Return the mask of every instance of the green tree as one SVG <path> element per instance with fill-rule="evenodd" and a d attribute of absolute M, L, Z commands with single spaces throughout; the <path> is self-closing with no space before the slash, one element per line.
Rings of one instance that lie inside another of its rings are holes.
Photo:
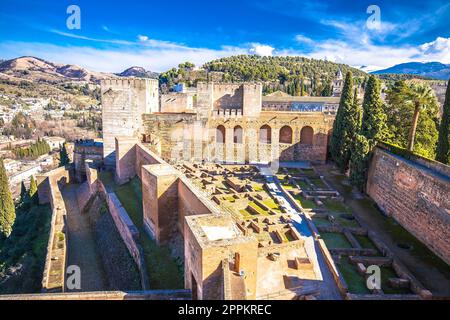
<path fill-rule="evenodd" d="M 3 159 L 0 159 L 0 236 L 7 237 L 11 234 L 16 215 L 15 214 L 15 208 L 13 199 L 10 191 L 8 179 L 4 165 Z"/>
<path fill-rule="evenodd" d="M 421 84 L 415 84 L 411 86 L 411 90 L 405 95 L 405 101 L 413 105 L 414 107 L 414 111 L 411 125 L 408 138 L 408 145 L 407 147 L 409 151 L 414 151 L 414 146 L 417 128 L 418 123 L 421 110 L 422 110 L 434 104 L 436 100 L 436 97 L 433 91 L 429 86 Z"/>
<path fill-rule="evenodd" d="M 361 133 L 363 135 L 370 141 L 376 141 L 385 140 L 388 134 L 388 130 L 386 122 L 387 117 L 384 111 L 383 104 L 381 97 L 381 90 L 380 81 L 372 74 L 367 81 L 366 86 L 362 108 L 363 108 L 363 115 Z"/>
<path fill-rule="evenodd" d="M 409 81 L 398 81 L 387 91 L 387 100 L 388 102 L 385 106 L 385 111 L 387 115 L 387 122 L 390 132 L 390 136 L 386 140 L 391 143 L 406 149 L 411 144 L 412 130 L 414 133 L 413 151 L 418 154 L 430 158 L 434 158 L 436 151 L 436 145 L 438 138 L 438 114 L 439 106 L 436 98 L 433 93 L 426 89 L 418 89 L 417 86 L 424 86 L 423 84 L 419 85 Z M 413 100 L 414 96 L 418 93 L 414 91 L 422 91 L 422 99 Z M 423 100 L 423 105 L 418 108 L 415 101 Z M 415 130 L 411 127 L 414 122 L 414 118 L 418 120 Z M 419 109 L 419 116 L 417 116 L 417 109 Z M 424 91 L 429 93 L 423 96 Z"/>
<path fill-rule="evenodd" d="M 447 87 L 445 101 L 444 103 L 442 119 L 439 128 L 439 134 L 436 153 L 436 160 L 448 165 L 450 165 L 450 79 L 449 79 Z"/>
<path fill-rule="evenodd" d="M 357 103 L 355 104 L 353 89 L 353 80 L 352 73 L 349 71 L 346 76 L 337 114 L 333 126 L 333 130 L 330 142 L 330 150 L 332 157 L 341 171 L 347 171 L 350 159 L 352 142 L 360 130 L 359 125 L 361 117 L 360 109 Z"/>
<path fill-rule="evenodd" d="M 27 200 L 28 192 L 25 185 L 24 181 L 22 181 L 21 184 L 20 201 L 23 205 Z"/>
<path fill-rule="evenodd" d="M 350 183 L 356 187 L 361 191 L 363 191 L 367 179 L 368 161 L 369 155 L 371 148 L 369 141 L 365 136 L 358 134 L 355 139 L 352 145 L 350 164 Z"/>
<path fill-rule="evenodd" d="M 60 146 L 60 164 L 59 166 L 61 167 L 66 165 L 69 164 L 70 161 L 66 147 L 66 144 L 62 144 L 62 146 Z"/>
<path fill-rule="evenodd" d="M 39 201 L 38 196 L 37 190 L 38 192 L 37 184 L 35 179 L 34 176 L 31 176 L 30 183 L 30 187 L 28 192 L 30 201 L 32 205 L 37 204 L 38 204 Z"/>

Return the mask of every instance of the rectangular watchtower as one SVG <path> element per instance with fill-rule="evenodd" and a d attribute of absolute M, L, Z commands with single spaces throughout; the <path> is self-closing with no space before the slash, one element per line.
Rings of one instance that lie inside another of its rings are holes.
<path fill-rule="evenodd" d="M 141 132 L 142 126 L 142 115 L 146 113 L 153 113 L 159 111 L 159 103 L 158 80 L 152 79 L 122 78 L 124 79 L 110 79 L 102 80 L 101 85 L 101 90 L 103 113 L 102 119 L 103 127 L 103 154 L 105 165 L 110 166 L 115 166 L 115 137 L 119 136 L 124 137 L 138 137 Z"/>

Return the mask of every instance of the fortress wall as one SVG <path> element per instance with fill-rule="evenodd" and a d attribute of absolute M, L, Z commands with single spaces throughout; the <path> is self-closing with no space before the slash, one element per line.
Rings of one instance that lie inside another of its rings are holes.
<path fill-rule="evenodd" d="M 200 194 L 198 189 L 193 186 L 189 180 L 184 177 L 179 178 L 178 187 L 178 228 L 181 233 L 184 234 L 184 221 L 186 216 L 195 215 L 201 215 L 205 214 L 218 213 L 216 208 L 213 205 L 210 200 Z"/>
<path fill-rule="evenodd" d="M 42 292 L 48 291 L 61 292 L 65 291 L 65 274 L 66 264 L 67 238 L 65 222 L 66 210 L 64 200 L 59 188 L 70 182 L 70 168 L 60 167 L 45 174 L 37 176 L 38 188 L 38 193 L 41 204 L 46 203 L 50 203 L 52 210 L 52 214 L 46 258 L 43 274 L 42 283 Z"/>
<path fill-rule="evenodd" d="M 189 94 L 185 93 L 169 93 L 167 94 L 161 95 L 160 108 L 160 113 L 171 113 L 188 112 L 192 112 L 193 106 L 193 96 Z"/>
<path fill-rule="evenodd" d="M 423 159 L 416 161 L 408 160 L 377 147 L 375 151 L 370 165 L 367 186 L 367 193 L 387 215 L 391 216 L 406 229 L 420 240 L 445 261 L 450 265 L 450 176 L 447 171 L 449 167 L 441 164 Z M 427 162 L 427 166 L 422 165 Z"/>

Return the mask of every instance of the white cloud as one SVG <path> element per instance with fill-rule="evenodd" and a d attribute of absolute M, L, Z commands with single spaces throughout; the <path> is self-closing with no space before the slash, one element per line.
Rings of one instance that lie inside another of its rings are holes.
<path fill-rule="evenodd" d="M 308 44 L 312 44 L 315 42 L 312 39 L 301 34 L 299 34 L 295 36 L 295 40 L 300 43 Z"/>
<path fill-rule="evenodd" d="M 137 46 L 121 48 L 101 49 L 90 47 L 86 47 L 70 46 L 68 47 L 44 43 L 10 42 L 2 42 L 0 45 L 0 51 L 5 58 L 13 58 L 19 56 L 36 56 L 56 63 L 75 64 L 86 68 L 90 70 L 104 72 L 120 72 L 134 65 L 142 66 L 148 70 L 159 72 L 165 71 L 185 61 L 190 61 L 197 65 L 201 65 L 208 61 L 228 56 L 248 53 L 248 48 L 230 47 L 224 47 L 218 50 L 203 48 L 193 48 L 180 46 L 176 48 L 158 47 Z"/>
<path fill-rule="evenodd" d="M 260 56 L 272 56 L 274 52 L 275 48 L 272 47 L 272 46 L 256 43 L 251 43 L 248 51 L 250 54 L 254 54 Z"/>
<path fill-rule="evenodd" d="M 442 61 L 450 62 L 450 37 L 448 38 L 439 37 L 434 40 L 434 41 L 426 43 L 420 46 L 420 50 L 421 50 L 423 55 L 427 57 L 432 57 L 437 60 Z"/>

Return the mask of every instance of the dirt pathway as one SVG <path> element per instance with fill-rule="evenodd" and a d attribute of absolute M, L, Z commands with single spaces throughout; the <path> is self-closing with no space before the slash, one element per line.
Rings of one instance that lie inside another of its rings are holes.
<path fill-rule="evenodd" d="M 90 224 L 87 216 L 82 214 L 79 209 L 76 195 L 77 185 L 67 185 L 62 191 L 67 211 L 68 241 L 68 266 L 73 265 L 79 266 L 81 271 L 81 290 L 67 290 L 70 291 L 100 291 L 106 289 L 106 284 L 105 277 L 100 258 L 96 251 L 94 232 Z"/>

